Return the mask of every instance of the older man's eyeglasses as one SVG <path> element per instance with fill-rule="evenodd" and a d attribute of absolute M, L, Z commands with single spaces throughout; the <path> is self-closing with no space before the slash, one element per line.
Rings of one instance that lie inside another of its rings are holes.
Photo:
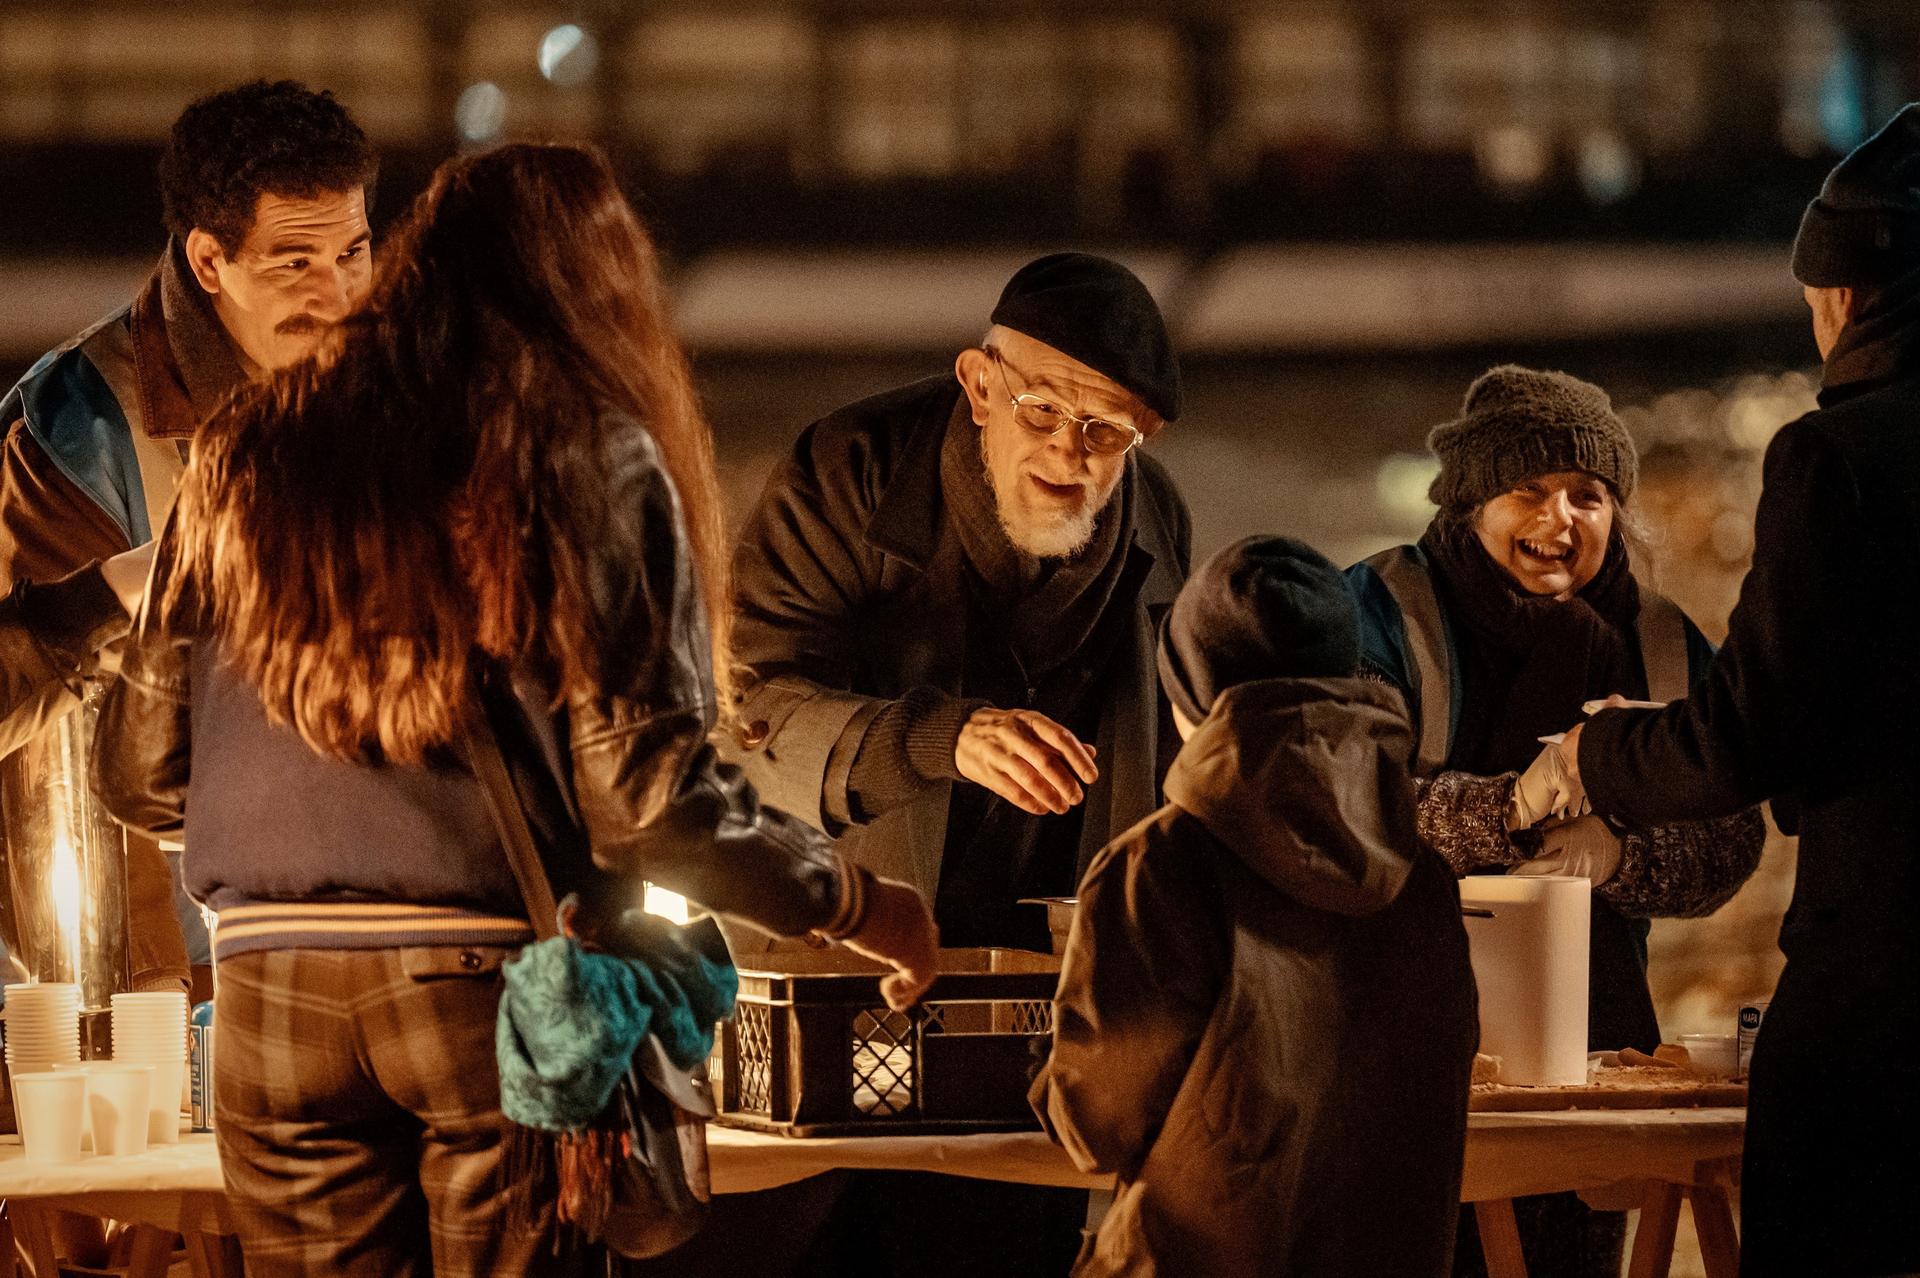
<path fill-rule="evenodd" d="M 1144 440 L 1143 433 L 1131 426 L 1095 417 L 1079 417 L 1069 413 L 1044 398 L 1030 392 L 1015 394 L 1008 380 L 1005 360 L 996 348 L 987 346 L 984 351 L 993 359 L 1013 408 L 1016 423 L 1033 434 L 1051 437 L 1067 426 L 1078 426 L 1084 448 L 1090 453 L 1098 455 L 1123 455 Z"/>

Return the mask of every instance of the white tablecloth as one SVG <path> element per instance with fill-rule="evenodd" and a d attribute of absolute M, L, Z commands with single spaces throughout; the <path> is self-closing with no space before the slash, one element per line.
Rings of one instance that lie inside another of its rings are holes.
<path fill-rule="evenodd" d="M 1658 1180 L 1690 1184 L 1698 1163 L 1739 1155 L 1746 1111 L 1740 1109 L 1684 1109 L 1470 1114 L 1462 1200 L 1474 1201 L 1561 1190 L 1590 1190 L 1631 1181 Z M 836 1168 L 940 1171 L 965 1176 L 1064 1186 L 1103 1186 L 1111 1178 L 1082 1175 L 1040 1132 L 950 1136 L 849 1137 L 796 1140 L 715 1126 L 709 1130 L 713 1183 L 719 1193 L 747 1192 L 787 1184 Z M 24 1162 L 17 1138 L 0 1138 L 0 1198 L 220 1194 L 223 1188 L 212 1135 L 190 1134 L 177 1145 L 155 1147 L 139 1157 L 86 1157 L 69 1165 Z"/>
<path fill-rule="evenodd" d="M 77 1162 L 53 1164 L 25 1161 L 18 1136 L 0 1137 L 0 1198 L 59 1196 L 88 1193 L 196 1192 L 225 1193 L 213 1137 L 210 1133 L 183 1134 L 178 1144 L 151 1146 L 145 1154 L 130 1156 L 84 1156 Z"/>
<path fill-rule="evenodd" d="M 1698 1162 L 1737 1156 L 1744 1136 L 1744 1109 L 1672 1109 L 1470 1114 L 1462 1201 L 1504 1198 L 1536 1193 L 1596 1189 L 1629 1181 L 1659 1180 L 1690 1184 Z M 1038 1132 L 957 1136 L 842 1137 L 799 1140 L 715 1126 L 709 1136 L 714 1187 L 720 1193 L 755 1191 L 790 1183 L 836 1168 L 937 1171 L 966 1176 L 1061 1186 L 1106 1187 L 1112 1177 L 1081 1174 L 1059 1149 Z"/>

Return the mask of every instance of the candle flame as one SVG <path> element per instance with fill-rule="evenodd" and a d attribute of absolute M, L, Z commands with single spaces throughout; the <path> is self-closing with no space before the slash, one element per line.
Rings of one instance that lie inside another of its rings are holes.
<path fill-rule="evenodd" d="M 649 882 L 645 884 L 643 910 L 682 925 L 687 924 L 689 917 L 689 908 L 687 900 L 683 895 L 667 890 Z"/>

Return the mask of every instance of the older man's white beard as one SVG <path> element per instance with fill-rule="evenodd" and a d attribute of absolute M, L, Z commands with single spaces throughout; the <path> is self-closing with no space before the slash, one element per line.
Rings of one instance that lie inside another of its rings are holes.
<path fill-rule="evenodd" d="M 1099 514 L 1099 505 L 1089 500 L 1078 512 L 1045 521 L 1019 521 L 1009 516 L 1005 503 L 996 501 L 999 517 L 1003 528 L 1017 549 L 1035 558 L 1070 558 L 1079 554 L 1091 541 Z"/>

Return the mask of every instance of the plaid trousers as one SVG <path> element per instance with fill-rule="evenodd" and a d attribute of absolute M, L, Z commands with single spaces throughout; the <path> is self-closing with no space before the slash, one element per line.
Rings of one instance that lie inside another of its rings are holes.
<path fill-rule="evenodd" d="M 371 950 L 292 949 L 239 953 L 219 962 L 215 1096 L 217 1137 L 228 1194 L 251 1278 L 549 1275 L 606 1272 L 604 1251 L 573 1246 L 560 1256 L 550 1209 L 539 1228 L 514 1227 L 508 1218 L 501 1154 L 508 1122 L 501 1113 L 494 1042 L 500 964 L 513 951 L 473 947 L 424 947 Z"/>

